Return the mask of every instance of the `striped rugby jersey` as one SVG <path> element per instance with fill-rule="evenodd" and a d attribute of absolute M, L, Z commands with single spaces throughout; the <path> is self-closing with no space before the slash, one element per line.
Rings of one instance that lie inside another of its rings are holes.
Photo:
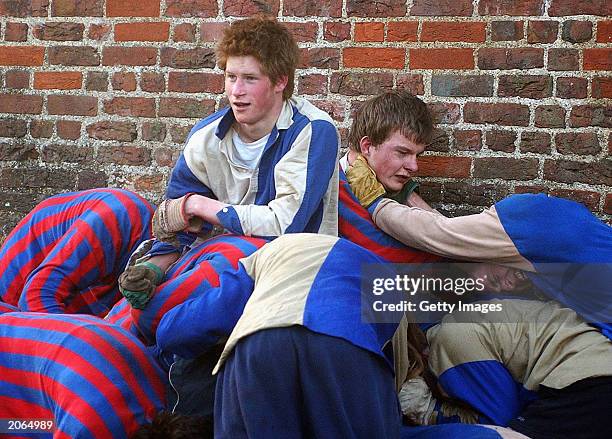
<path fill-rule="evenodd" d="M 104 315 L 121 296 L 117 284 L 117 278 L 124 268 L 130 255 L 142 241 L 151 237 L 150 223 L 153 209 L 149 203 L 138 195 L 124 189 L 94 189 L 62 194 L 48 198 L 35 207 L 16 227 L 7 238 L 0 250 L 0 299 L 7 303 L 19 306 L 20 310 L 54 313 L 81 313 Z"/>
<path fill-rule="evenodd" d="M 127 332 L 94 316 L 30 313 L 19 312 L 0 315 L 0 419 L 37 419 L 54 420 L 56 429 L 53 438 L 127 438 L 142 425 L 151 421 L 155 414 L 165 406 L 166 388 L 164 375 L 142 344 Z"/>
<path fill-rule="evenodd" d="M 147 344 L 155 343 L 155 331 L 160 320 L 165 313 L 175 306 L 187 300 L 203 294 L 214 287 L 218 286 L 221 273 L 228 270 L 236 269 L 241 258 L 248 256 L 264 245 L 267 241 L 263 239 L 234 235 L 221 235 L 210 239 L 193 248 L 182 256 L 167 272 L 165 281 L 157 287 L 155 294 L 144 310 L 133 309 L 125 299 L 118 302 L 105 319 L 109 321 L 118 324 L 138 336 Z"/>

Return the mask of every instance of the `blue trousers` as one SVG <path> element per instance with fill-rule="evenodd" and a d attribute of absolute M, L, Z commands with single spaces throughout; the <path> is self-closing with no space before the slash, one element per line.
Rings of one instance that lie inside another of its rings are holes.
<path fill-rule="evenodd" d="M 215 395 L 215 438 L 286 439 L 309 438 L 374 438 L 399 439 L 401 416 L 395 389 L 393 373 L 383 359 L 342 339 L 313 332 L 301 326 L 261 330 L 247 337 L 238 343 L 219 374 Z"/>

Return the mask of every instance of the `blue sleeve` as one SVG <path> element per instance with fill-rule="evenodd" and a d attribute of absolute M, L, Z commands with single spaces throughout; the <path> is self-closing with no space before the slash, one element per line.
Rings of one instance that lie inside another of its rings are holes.
<path fill-rule="evenodd" d="M 499 362 L 492 360 L 485 360 L 460 364 L 445 371 L 439 378 L 439 383 L 450 396 L 463 400 L 481 413 L 484 417 L 481 421 L 502 426 L 506 426 L 510 420 L 517 416 L 521 408 L 521 403 L 520 399 L 522 386 L 514 380 L 507 369 Z"/>
<path fill-rule="evenodd" d="M 163 351 L 170 352 L 185 358 L 193 358 L 204 352 L 228 336 L 238 321 L 253 290 L 254 286 L 253 280 L 247 273 L 242 264 L 239 264 L 239 269 L 222 273 L 219 280 L 219 287 L 212 289 L 198 297 L 187 301 L 173 308 L 163 316 L 157 329 L 156 335 L 157 343 Z"/>

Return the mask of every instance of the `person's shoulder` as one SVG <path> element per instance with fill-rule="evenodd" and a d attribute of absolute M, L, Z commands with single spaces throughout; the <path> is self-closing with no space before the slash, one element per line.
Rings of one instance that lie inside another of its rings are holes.
<path fill-rule="evenodd" d="M 310 122 L 321 121 L 327 122 L 334 125 L 333 121 L 330 115 L 326 112 L 320 109 L 313 104 L 309 101 L 303 98 L 297 96 L 293 96 L 289 101 L 291 105 L 295 110 L 298 114 L 308 119 Z"/>

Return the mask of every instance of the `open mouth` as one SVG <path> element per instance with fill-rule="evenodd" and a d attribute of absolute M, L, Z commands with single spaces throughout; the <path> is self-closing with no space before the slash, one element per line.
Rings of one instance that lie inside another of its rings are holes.
<path fill-rule="evenodd" d="M 239 102 L 235 102 L 234 101 L 233 106 L 239 109 L 243 109 L 249 106 L 251 104 Z"/>

